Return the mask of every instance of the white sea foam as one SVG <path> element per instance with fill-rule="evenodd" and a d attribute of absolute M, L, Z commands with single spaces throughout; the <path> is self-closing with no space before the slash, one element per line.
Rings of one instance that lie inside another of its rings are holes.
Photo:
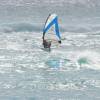
<path fill-rule="evenodd" d="M 76 55 L 76 59 L 77 63 L 81 66 L 79 67 L 86 67 L 92 69 L 99 70 L 100 68 L 100 54 L 96 52 L 91 50 L 92 51 L 88 50 L 87 51 L 77 52 Z"/>

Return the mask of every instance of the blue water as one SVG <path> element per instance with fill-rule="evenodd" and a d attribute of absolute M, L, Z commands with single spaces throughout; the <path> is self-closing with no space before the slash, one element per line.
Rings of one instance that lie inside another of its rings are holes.
<path fill-rule="evenodd" d="M 61 0 L 58 1 L 54 0 L 49 1 L 47 0 L 42 1 L 42 0 L 36 1 L 38 0 L 7 0 L 9 1 L 4 0 L 2 1 L 0 0 L 0 58 L 0 100 L 100 100 L 100 59 L 100 4 L 100 0 L 70 0 L 72 1 L 66 0 L 67 1 Z M 62 38 L 63 38 L 61 46 L 57 47 L 51 47 L 51 52 L 44 51 L 42 48 L 42 31 L 44 23 L 49 13 L 58 13 L 60 30 L 62 34 Z"/>

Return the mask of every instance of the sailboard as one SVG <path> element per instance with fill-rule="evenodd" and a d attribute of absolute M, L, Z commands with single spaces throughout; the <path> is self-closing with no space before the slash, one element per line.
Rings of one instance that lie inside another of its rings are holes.
<path fill-rule="evenodd" d="M 55 42 L 51 44 L 55 44 L 56 41 L 58 44 L 58 41 L 61 41 L 61 33 L 59 31 L 58 18 L 59 17 L 55 14 L 49 14 L 49 15 L 46 20 L 43 30 L 43 39 L 53 42 Z"/>

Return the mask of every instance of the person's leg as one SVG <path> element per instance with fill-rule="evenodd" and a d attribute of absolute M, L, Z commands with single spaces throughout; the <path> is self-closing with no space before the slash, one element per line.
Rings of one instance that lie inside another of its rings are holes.
<path fill-rule="evenodd" d="M 49 48 L 49 53 L 51 50 L 51 48 Z"/>
<path fill-rule="evenodd" d="M 49 51 L 51 51 L 51 42 L 49 42 L 48 45 Z"/>
<path fill-rule="evenodd" d="M 47 44 L 45 40 L 44 39 L 43 44 L 44 48 L 48 47 L 47 46 Z"/>

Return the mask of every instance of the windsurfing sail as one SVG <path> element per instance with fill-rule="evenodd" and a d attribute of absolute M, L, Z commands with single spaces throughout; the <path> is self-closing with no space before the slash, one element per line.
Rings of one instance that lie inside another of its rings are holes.
<path fill-rule="evenodd" d="M 51 40 L 60 41 L 61 41 L 61 36 L 59 31 L 58 20 L 58 16 L 55 14 L 50 14 L 47 18 L 47 19 L 44 26 L 43 33 L 43 39 L 49 40 L 53 41 Z"/>

